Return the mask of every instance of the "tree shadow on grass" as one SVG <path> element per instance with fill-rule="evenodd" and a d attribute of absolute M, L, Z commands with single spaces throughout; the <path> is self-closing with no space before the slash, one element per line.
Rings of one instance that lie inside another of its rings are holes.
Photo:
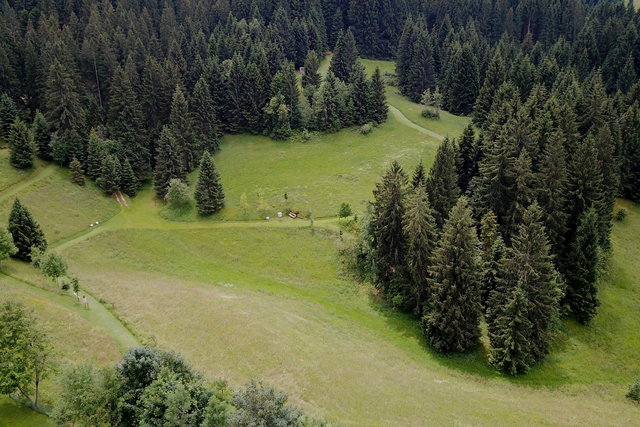
<path fill-rule="evenodd" d="M 431 347 L 421 328 L 420 321 L 416 316 L 402 312 L 394 308 L 381 296 L 374 293 L 369 293 L 369 303 L 373 310 L 382 315 L 386 321 L 387 325 L 400 335 L 418 343 L 424 353 L 424 357 L 434 361 L 443 366 L 452 370 L 482 379 L 504 380 L 514 384 L 529 386 L 542 386 L 553 387 L 567 384 L 569 377 L 559 364 L 551 357 L 533 366 L 528 374 L 515 377 L 503 374 L 492 367 L 489 362 L 488 345 L 488 340 L 485 327 L 483 327 L 483 336 L 480 343 L 470 352 L 441 354 Z M 552 352 L 566 352 L 568 343 L 566 331 L 563 327 L 552 347 Z"/>

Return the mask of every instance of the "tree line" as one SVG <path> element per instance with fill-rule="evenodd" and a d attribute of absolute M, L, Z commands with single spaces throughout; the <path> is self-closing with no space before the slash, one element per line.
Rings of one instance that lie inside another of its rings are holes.
<path fill-rule="evenodd" d="M 19 168 L 30 168 L 34 156 L 71 167 L 79 184 L 84 173 L 108 193 L 120 191 L 133 196 L 146 179 L 167 174 L 167 162 L 172 163 L 171 178 L 181 179 L 197 167 L 205 152 L 216 153 L 222 133 L 250 132 L 284 140 L 294 131 L 304 129 L 333 132 L 348 126 L 385 122 L 387 114 L 383 80 L 378 71 L 370 80 L 358 62 L 356 43 L 352 32 L 342 26 L 328 37 L 321 4 L 315 1 L 292 5 L 285 1 L 249 2 L 245 6 L 219 1 L 213 5 L 203 2 L 157 4 L 149 1 L 112 3 L 97 1 L 63 5 L 46 2 L 5 2 L 0 7 L 0 69 L 0 141 L 12 146 L 11 164 Z M 331 70 L 323 79 L 318 70 L 326 51 L 335 47 L 336 53 Z M 158 196 L 164 197 L 170 179 L 156 184 Z M 301 86 L 297 67 L 306 66 Z"/>
<path fill-rule="evenodd" d="M 478 133 L 471 123 L 457 140 L 446 139 L 438 149 L 433 166 L 429 172 L 420 163 L 411 177 L 395 162 L 376 187 L 370 213 L 354 250 L 355 264 L 362 275 L 371 278 L 392 304 L 418 316 L 431 346 L 440 351 L 468 351 L 478 344 L 481 319 L 486 320 L 491 346 L 491 361 L 500 369 L 512 374 L 523 373 L 547 354 L 559 318 L 566 315 L 586 324 L 597 314 L 597 280 L 605 258 L 611 247 L 610 237 L 615 199 L 620 184 L 616 143 L 618 112 L 637 107 L 617 104 L 606 95 L 597 73 L 576 101 L 559 86 L 551 90 L 538 84 L 523 101 L 518 89 L 509 81 L 501 85 L 484 124 Z M 580 104 L 598 108 L 585 114 Z"/>

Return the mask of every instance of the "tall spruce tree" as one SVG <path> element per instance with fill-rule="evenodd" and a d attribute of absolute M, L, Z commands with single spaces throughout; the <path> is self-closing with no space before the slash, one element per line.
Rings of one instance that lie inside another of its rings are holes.
<path fill-rule="evenodd" d="M 7 229 L 12 236 L 14 244 L 18 251 L 12 256 L 18 259 L 31 262 L 31 253 L 34 248 L 43 252 L 47 249 L 47 242 L 43 233 L 38 223 L 33 218 L 29 210 L 16 197 L 9 217 L 9 221 Z"/>
<path fill-rule="evenodd" d="M 431 265 L 431 257 L 437 241 L 437 233 L 434 220 L 424 186 L 418 185 L 412 189 L 407 199 L 403 227 L 406 245 L 406 264 L 411 286 L 405 293 L 405 305 L 414 311 L 418 316 L 422 316 L 424 304 L 428 302 L 431 293 L 428 285 L 428 272 Z"/>
<path fill-rule="evenodd" d="M 136 195 L 139 187 L 139 182 L 128 159 L 125 159 L 120 168 L 119 183 L 120 181 L 120 188 L 127 196 L 132 197 Z"/>
<path fill-rule="evenodd" d="M 588 323 L 596 314 L 599 303 L 597 296 L 597 289 L 596 284 L 598 276 L 599 258 L 600 249 L 599 242 L 598 215 L 595 209 L 591 208 L 581 216 L 576 233 L 576 238 L 572 244 L 568 257 L 568 267 L 566 277 L 567 288 L 565 300 L 573 316 L 580 322 L 584 324 Z"/>
<path fill-rule="evenodd" d="M 432 42 L 430 35 L 426 29 L 422 29 L 417 32 L 416 40 L 413 45 L 413 52 L 410 65 L 407 71 L 406 83 L 404 87 L 405 92 L 413 101 L 419 101 L 424 92 L 435 88 L 437 84 Z"/>
<path fill-rule="evenodd" d="M 120 180 L 121 172 L 121 163 L 117 156 L 109 154 L 107 154 L 104 159 L 101 169 L 100 177 L 96 179 L 96 183 L 105 193 L 112 194 L 121 189 L 121 184 Z"/>
<path fill-rule="evenodd" d="M 526 373 L 534 362 L 529 337 L 529 332 L 533 326 L 528 317 L 529 304 L 526 294 L 520 286 L 516 286 L 511 291 L 506 299 L 504 308 L 495 321 L 496 326 L 490 337 L 492 345 L 490 355 L 491 363 L 503 372 L 513 375 Z"/>
<path fill-rule="evenodd" d="M 80 186 L 84 186 L 85 182 L 84 177 L 84 171 L 82 165 L 78 159 L 74 157 L 70 163 L 69 168 L 70 166 L 70 173 L 71 181 L 75 184 Z"/>
<path fill-rule="evenodd" d="M 448 83 L 446 101 L 446 105 L 451 112 L 455 114 L 466 115 L 471 114 L 473 110 L 479 90 L 479 72 L 476 54 L 469 43 L 465 43 L 464 45 L 455 47 L 448 68 Z"/>
<path fill-rule="evenodd" d="M 620 158 L 621 168 L 621 190 L 623 196 L 632 200 L 637 203 L 640 202 L 640 169 L 636 166 L 640 164 L 640 100 L 636 100 L 634 104 L 630 106 L 621 118 L 621 130 L 622 140 Z"/>
<path fill-rule="evenodd" d="M 33 167 L 34 147 L 30 131 L 26 124 L 21 119 L 16 119 L 14 123 L 11 126 L 8 139 L 11 148 L 10 159 L 11 165 L 19 169 L 25 169 Z"/>
<path fill-rule="evenodd" d="M 219 121 L 215 114 L 215 109 L 212 108 L 213 102 L 209 86 L 204 76 L 201 76 L 194 88 L 191 105 L 193 121 L 195 133 L 195 137 L 198 142 L 199 151 L 203 150 L 213 152 L 219 150 Z M 200 153 L 195 154 L 200 155 Z"/>
<path fill-rule="evenodd" d="M 352 73 L 358 60 L 358 53 L 354 36 L 350 29 L 339 36 L 331 62 L 330 70 L 337 78 L 346 82 L 350 82 Z"/>
<path fill-rule="evenodd" d="M 18 110 L 15 103 L 7 93 L 3 93 L 0 97 L 0 141 L 6 141 L 9 135 L 10 129 L 12 125 L 15 121 L 18 116 Z"/>
<path fill-rule="evenodd" d="M 37 155 L 44 160 L 52 160 L 51 135 L 49 125 L 44 115 L 38 110 L 35 114 L 33 122 L 31 126 L 31 130 L 33 137 Z"/>
<path fill-rule="evenodd" d="M 422 163 L 422 159 L 414 171 L 414 172 L 411 183 L 412 188 L 414 189 L 420 186 L 426 186 L 426 176 L 423 161 Z"/>
<path fill-rule="evenodd" d="M 426 183 L 426 188 L 430 204 L 431 205 L 438 230 L 442 230 L 445 222 L 451 209 L 456 203 L 460 194 L 460 190 L 458 186 L 458 177 L 456 171 L 456 163 L 457 151 L 453 142 L 446 137 L 438 149 L 434 163 L 429 173 Z"/>
<path fill-rule="evenodd" d="M 224 193 L 219 177 L 212 159 L 209 153 L 205 152 L 201 160 L 200 167 L 200 173 L 195 192 L 195 197 L 198 213 L 203 216 L 207 216 L 215 213 L 221 210 L 224 206 Z"/>
<path fill-rule="evenodd" d="M 171 180 L 176 179 L 185 180 L 187 172 L 184 163 L 184 155 L 183 147 L 179 145 L 168 126 L 164 126 L 161 132 L 157 143 L 156 166 L 154 180 L 154 186 L 157 197 L 163 200 L 169 187 Z"/>
<path fill-rule="evenodd" d="M 506 76 L 506 67 L 502 52 L 497 49 L 490 62 L 481 88 L 475 104 L 474 117 L 474 123 L 481 127 L 485 124 L 493 104 L 494 98 L 498 90 L 505 80 Z"/>
<path fill-rule="evenodd" d="M 371 94 L 372 96 L 371 86 L 364 72 L 364 68 L 361 64 L 357 64 L 352 72 L 351 79 L 351 100 L 353 107 L 353 115 L 356 125 L 362 125 L 371 121 Z"/>
<path fill-rule="evenodd" d="M 86 175 L 90 178 L 95 180 L 100 176 L 101 172 L 102 166 L 106 158 L 107 152 L 103 142 L 95 129 L 92 129 L 89 135 L 87 146 L 87 159 L 85 163 Z"/>
<path fill-rule="evenodd" d="M 473 125 L 469 124 L 465 129 L 458 144 L 457 168 L 458 182 L 458 186 L 463 194 L 466 192 L 472 179 L 478 172 L 478 162 L 479 152 L 475 136 Z"/>
<path fill-rule="evenodd" d="M 403 229 L 403 220 L 405 212 L 405 195 L 407 180 L 405 173 L 397 162 L 393 163 L 383 178 L 382 182 L 377 184 L 373 193 L 375 200 L 373 204 L 373 212 L 371 222 L 373 233 L 372 247 L 374 252 L 373 259 L 379 284 L 386 293 L 390 294 L 392 282 L 403 272 L 405 263 L 405 243 Z"/>
<path fill-rule="evenodd" d="M 336 84 L 336 78 L 330 70 L 325 77 L 324 82 L 314 98 L 314 109 L 315 123 L 318 130 L 329 132 L 334 132 L 340 129 L 342 125 L 339 114 L 338 91 Z"/>
<path fill-rule="evenodd" d="M 387 121 L 389 108 L 387 104 L 385 85 L 378 67 L 376 67 L 371 79 L 370 113 L 371 122 L 372 121 L 379 124 Z"/>
<path fill-rule="evenodd" d="M 174 92 L 168 126 L 175 141 L 185 172 L 189 172 L 194 169 L 197 152 L 197 145 L 193 137 L 193 128 L 187 100 L 180 85 L 177 85 Z M 180 179 L 180 177 L 173 177 Z"/>
<path fill-rule="evenodd" d="M 440 352 L 467 351 L 476 346 L 480 337 L 480 317 L 481 313 L 480 296 L 480 289 L 482 277 L 478 240 L 471 211 L 465 198 L 461 197 L 454 206 L 445 225 L 439 245 L 433 254 L 430 285 L 432 289 L 432 296 L 427 312 L 422 319 L 424 330 L 432 346 Z"/>
<path fill-rule="evenodd" d="M 320 61 L 317 52 L 314 50 L 310 50 L 307 54 L 304 64 L 305 70 L 304 74 L 302 78 L 302 83 L 305 88 L 312 87 L 316 88 L 320 86 L 321 81 L 321 77 L 318 71 L 320 66 Z"/>

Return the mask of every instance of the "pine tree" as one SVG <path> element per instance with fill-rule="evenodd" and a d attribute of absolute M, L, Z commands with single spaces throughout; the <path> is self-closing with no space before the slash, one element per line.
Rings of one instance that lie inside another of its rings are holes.
<path fill-rule="evenodd" d="M 430 36 L 426 29 L 422 29 L 417 32 L 417 36 L 413 45 L 413 52 L 410 65 L 407 71 L 406 83 L 404 87 L 405 92 L 413 101 L 418 101 L 424 92 L 435 88 L 437 83 L 435 65 L 434 61 L 432 41 Z"/>
<path fill-rule="evenodd" d="M 86 169 L 86 175 L 90 178 L 96 180 L 100 175 L 102 170 L 102 166 L 106 159 L 107 153 L 103 142 L 100 138 L 96 130 L 92 129 L 88 138 L 87 151 L 87 158 L 85 163 Z"/>
<path fill-rule="evenodd" d="M 460 189 L 463 194 L 467 191 L 472 178 L 478 173 L 478 162 L 479 152 L 476 141 L 473 125 L 469 124 L 465 129 L 461 138 L 458 144 L 457 169 L 458 179 L 458 184 Z"/>
<path fill-rule="evenodd" d="M 157 145 L 156 164 L 154 186 L 158 199 L 164 199 L 171 180 L 175 179 L 186 180 L 186 169 L 184 165 L 183 147 L 179 146 L 171 130 L 165 125 L 161 132 Z"/>
<path fill-rule="evenodd" d="M 326 76 L 323 84 L 314 98 L 314 113 L 317 130 L 328 132 L 334 132 L 338 130 L 342 127 L 341 119 L 339 115 L 338 92 L 336 85 L 336 78 L 330 70 Z"/>
<path fill-rule="evenodd" d="M 528 334 L 533 325 L 528 318 L 528 309 L 529 305 L 526 293 L 517 285 L 511 292 L 499 317 L 495 319 L 496 327 L 490 337 L 492 345 L 490 356 L 491 363 L 500 370 L 511 375 L 523 374 L 527 372 L 534 361 Z"/>
<path fill-rule="evenodd" d="M 503 313 L 505 291 L 519 285 L 524 292 L 528 301 L 527 318 L 532 325 L 528 338 L 531 345 L 531 354 L 534 361 L 541 360 L 548 352 L 559 315 L 559 308 L 561 293 L 558 283 L 558 275 L 552 263 L 552 257 L 542 221 L 542 213 L 538 205 L 534 203 L 524 212 L 522 221 L 516 233 L 512 238 L 512 246 L 503 265 L 501 276 L 503 281 L 503 288 L 498 290 L 492 298 L 492 311 L 495 321 L 501 317 Z M 489 331 L 496 331 L 498 326 L 489 324 Z"/>
<path fill-rule="evenodd" d="M 47 249 L 47 242 L 43 233 L 38 223 L 33 218 L 28 209 L 16 198 L 13 205 L 12 210 L 9 217 L 9 221 L 7 229 L 12 236 L 14 244 L 18 251 L 12 256 L 18 259 L 29 262 L 31 261 L 31 251 L 35 248 L 43 252 Z"/>
<path fill-rule="evenodd" d="M 506 66 L 501 50 L 496 50 L 489 64 L 484 81 L 475 104 L 474 121 L 478 126 L 483 127 L 487 119 L 493 104 L 494 98 L 498 90 L 505 80 L 506 76 Z"/>
<path fill-rule="evenodd" d="M 291 134 L 291 127 L 289 109 L 282 95 L 278 95 L 273 97 L 264 109 L 266 122 L 266 127 L 265 132 L 267 132 L 271 138 L 278 139 L 287 139 Z"/>
<path fill-rule="evenodd" d="M 25 123 L 18 118 L 11 126 L 8 139 L 11 147 L 10 160 L 11 165 L 19 169 L 24 169 L 31 168 L 33 164 L 34 148 L 29 129 Z"/>
<path fill-rule="evenodd" d="M 598 305 L 596 281 L 598 277 L 599 255 L 600 249 L 599 245 L 598 220 L 598 215 L 595 209 L 591 208 L 580 218 L 576 234 L 576 238 L 572 245 L 568 258 L 568 268 L 566 276 L 567 289 L 565 299 L 573 316 L 580 322 L 586 325 L 596 314 Z"/>
<path fill-rule="evenodd" d="M 420 317 L 423 313 L 424 304 L 428 302 L 430 295 L 428 284 L 428 272 L 431 265 L 431 257 L 437 241 L 437 234 L 433 217 L 424 186 L 418 185 L 412 189 L 406 203 L 406 209 L 403 226 L 406 244 L 406 264 L 411 282 L 411 287 L 405 294 L 405 305 L 413 310 Z"/>
<path fill-rule="evenodd" d="M 6 141 L 9 135 L 10 129 L 13 124 L 18 116 L 18 110 L 14 102 L 8 94 L 4 93 L 0 96 L 0 141 Z"/>
<path fill-rule="evenodd" d="M 623 196 L 632 200 L 637 203 L 640 202 L 640 169 L 636 166 L 640 164 L 640 102 L 636 101 L 632 106 L 630 106 L 621 119 L 621 130 L 622 140 L 620 157 L 621 181 L 621 188 Z"/>
<path fill-rule="evenodd" d="M 271 87 L 271 93 L 275 96 L 281 95 L 283 98 L 289 112 L 291 127 L 295 128 L 299 127 L 302 120 L 300 105 L 300 96 L 299 83 L 296 71 L 292 63 L 288 62 L 273 76 Z"/>
<path fill-rule="evenodd" d="M 508 218 L 506 222 L 506 227 L 510 234 L 514 233 L 521 222 L 522 216 L 527 207 L 531 205 L 535 200 L 535 176 L 532 171 L 532 161 L 525 147 L 513 164 L 513 168 L 511 172 L 513 185 L 510 192 L 511 196 L 511 201 L 508 213 Z"/>
<path fill-rule="evenodd" d="M 106 155 L 103 163 L 101 169 L 100 177 L 96 180 L 96 184 L 107 194 L 112 194 L 120 190 L 120 183 L 121 167 L 119 159 L 113 155 Z"/>
<path fill-rule="evenodd" d="M 351 82 L 351 75 L 358 60 L 358 53 L 354 36 L 350 29 L 339 36 L 331 62 L 330 70 L 335 76 L 337 78 L 346 82 Z"/>
<path fill-rule="evenodd" d="M 353 104 L 353 113 L 356 125 L 362 125 L 371 121 L 371 95 L 372 95 L 370 83 L 368 81 L 364 72 L 364 68 L 361 64 L 357 64 L 352 72 L 351 79 L 351 100 Z"/>
<path fill-rule="evenodd" d="M 446 105 L 451 113 L 462 115 L 467 115 L 473 112 L 474 105 L 479 91 L 479 76 L 478 63 L 476 55 L 472 49 L 470 44 L 466 43 L 460 47 L 455 48 L 448 67 L 449 72 Z"/>
<path fill-rule="evenodd" d="M 454 144 L 446 137 L 438 149 L 435 160 L 426 182 L 426 188 L 430 204 L 434 211 L 434 216 L 438 230 L 442 230 L 445 222 L 451 209 L 456 203 L 460 194 L 458 183 L 458 177 L 456 173 L 456 162 L 457 152 Z"/>
<path fill-rule="evenodd" d="M 74 157 L 70 163 L 70 170 L 71 182 L 77 185 L 82 186 L 85 184 L 84 173 L 82 166 L 78 159 Z"/>
<path fill-rule="evenodd" d="M 389 296 L 392 282 L 404 270 L 404 262 L 405 244 L 403 230 L 403 220 L 405 212 L 404 201 L 407 179 L 405 173 L 397 162 L 393 163 L 383 178 L 382 182 L 377 184 L 374 193 L 373 213 L 371 223 L 373 234 L 372 247 L 374 251 L 373 257 L 379 284 Z"/>
<path fill-rule="evenodd" d="M 128 159 L 125 159 L 121 166 L 120 171 L 119 180 L 120 184 L 120 188 L 126 195 L 130 197 L 134 197 L 137 193 L 139 185 L 139 180 L 138 180 Z"/>
<path fill-rule="evenodd" d="M 198 213 L 203 216 L 207 216 L 219 212 L 224 206 L 224 193 L 219 177 L 212 159 L 209 153 L 205 151 L 200 164 L 200 173 L 195 192 L 195 197 Z"/>
<path fill-rule="evenodd" d="M 194 88 L 191 105 L 193 121 L 195 133 L 195 137 L 198 142 L 199 151 L 207 151 L 214 152 L 219 149 L 219 121 L 215 114 L 215 109 L 212 108 L 213 102 L 209 86 L 204 76 L 201 76 Z M 200 155 L 200 153 L 195 154 Z"/>
<path fill-rule="evenodd" d="M 414 189 L 420 186 L 426 186 L 426 178 L 424 166 L 422 161 L 420 161 L 420 162 L 417 166 L 414 172 L 411 183 L 412 188 Z"/>
<path fill-rule="evenodd" d="M 371 121 L 379 124 L 387 121 L 389 108 L 388 107 L 386 97 L 386 91 L 384 82 L 381 76 L 380 70 L 376 66 L 376 68 L 371 79 L 370 111 Z"/>
<path fill-rule="evenodd" d="M 51 134 L 49 125 L 44 115 L 38 110 L 35 114 L 31 129 L 38 157 L 44 160 L 52 160 Z"/>
<path fill-rule="evenodd" d="M 440 352 L 467 351 L 476 346 L 481 335 L 479 326 L 481 313 L 480 298 L 480 289 L 482 276 L 478 246 L 478 240 L 471 211 L 468 206 L 465 198 L 461 197 L 452 209 L 443 231 L 441 240 L 433 255 L 432 267 L 430 271 L 431 277 L 432 299 L 428 306 L 428 311 L 422 319 L 424 330 L 432 346 Z"/>
<path fill-rule="evenodd" d="M 320 86 L 321 81 L 321 77 L 318 71 L 319 70 L 320 62 L 317 52 L 314 50 L 310 50 L 307 54 L 304 64 L 305 72 L 302 78 L 302 83 L 305 88 L 312 87 L 316 88 Z"/>
<path fill-rule="evenodd" d="M 191 118 L 189 112 L 189 107 L 182 88 L 178 85 L 175 90 L 171 107 L 171 111 L 169 119 L 169 128 L 177 145 L 178 152 L 182 158 L 181 162 L 186 172 L 192 171 L 195 166 L 195 160 L 197 152 L 197 147 L 193 139 L 193 130 Z M 173 177 L 181 179 L 180 177 Z"/>

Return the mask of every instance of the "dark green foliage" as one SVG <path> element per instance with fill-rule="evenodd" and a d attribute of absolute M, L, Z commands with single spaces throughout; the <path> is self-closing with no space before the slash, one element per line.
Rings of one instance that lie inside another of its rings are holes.
<path fill-rule="evenodd" d="M 308 53 L 304 63 L 305 70 L 305 74 L 302 78 L 302 83 L 305 88 L 310 87 L 319 87 L 321 82 L 321 77 L 318 71 L 320 65 L 320 61 L 317 53 L 314 49 L 308 52 Z"/>
<path fill-rule="evenodd" d="M 565 299 L 573 316 L 581 323 L 586 324 L 595 316 L 599 302 L 597 298 L 597 289 L 596 284 L 598 277 L 598 272 L 600 253 L 598 227 L 598 216 L 596 210 L 592 208 L 581 216 L 577 229 L 575 238 L 568 256 L 568 267 L 566 277 L 567 289 Z"/>
<path fill-rule="evenodd" d="M 357 64 L 352 71 L 351 80 L 351 99 L 353 110 L 354 124 L 358 125 L 362 125 L 370 121 L 372 100 L 372 90 L 369 82 L 365 75 L 363 65 Z"/>
<path fill-rule="evenodd" d="M 426 177 L 423 163 L 424 162 L 420 161 L 415 170 L 412 178 L 411 185 L 414 189 L 420 186 L 425 186 L 426 184 Z"/>
<path fill-rule="evenodd" d="M 386 97 L 386 91 L 384 83 L 381 76 L 379 68 L 376 68 L 371 79 L 370 112 L 370 120 L 376 123 L 381 123 L 386 122 L 388 115 L 388 107 Z"/>
<path fill-rule="evenodd" d="M 528 303 L 526 293 L 517 285 L 511 292 L 505 301 L 505 305 L 500 314 L 495 321 L 495 329 L 490 337 L 492 344 L 490 359 L 492 364 L 502 371 L 511 375 L 522 374 L 527 372 L 534 361 L 528 335 L 533 325 L 528 319 Z"/>
<path fill-rule="evenodd" d="M 346 203 L 342 203 L 338 212 L 338 217 L 341 218 L 346 218 L 352 215 L 352 210 L 350 204 Z"/>
<path fill-rule="evenodd" d="M 334 132 L 341 128 L 342 124 L 340 116 L 340 106 L 338 102 L 338 92 L 336 78 L 330 70 L 326 76 L 324 82 L 314 98 L 314 112 L 315 122 L 317 129 L 327 132 Z"/>
<path fill-rule="evenodd" d="M 350 29 L 346 31 L 346 32 L 340 35 L 336 44 L 333 57 L 332 57 L 330 70 L 335 76 L 337 78 L 347 82 L 351 82 L 351 76 L 358 59 L 358 53 L 354 36 Z"/>
<path fill-rule="evenodd" d="M 216 170 L 212 159 L 209 153 L 205 151 L 200 163 L 200 173 L 195 192 L 195 197 L 197 209 L 199 214 L 205 216 L 210 215 L 219 211 L 224 207 L 224 192 L 220 182 L 220 178 Z"/>
<path fill-rule="evenodd" d="M 96 183 L 106 194 L 112 194 L 120 190 L 121 186 L 120 178 L 121 176 L 121 165 L 119 159 L 113 155 L 106 155 L 103 163 L 101 169 L 100 177 L 96 179 Z"/>
<path fill-rule="evenodd" d="M 8 141 L 11 147 L 10 160 L 11 165 L 19 169 L 25 169 L 33 167 L 34 148 L 30 131 L 26 124 L 17 118 L 11 126 L 9 132 Z"/>
<path fill-rule="evenodd" d="M 139 186 L 139 182 L 128 159 L 124 159 L 126 160 L 121 164 L 119 180 L 120 184 L 120 189 L 127 195 L 131 197 L 136 196 Z"/>
<path fill-rule="evenodd" d="M 460 190 L 458 186 L 458 177 L 456 171 L 456 165 L 457 151 L 454 143 L 446 137 L 440 146 L 426 182 L 426 188 L 430 204 L 433 209 L 433 213 L 438 230 L 442 230 L 445 222 L 451 209 L 456 203 L 460 194 Z"/>
<path fill-rule="evenodd" d="M 461 197 L 454 206 L 445 224 L 441 239 L 433 254 L 432 261 L 430 284 L 432 291 L 432 297 L 428 306 L 428 310 L 422 319 L 423 327 L 431 345 L 440 352 L 465 352 L 476 346 L 480 337 L 480 317 L 481 313 L 480 296 L 480 289 L 482 277 L 478 241 L 471 210 L 468 206 L 465 198 Z"/>
<path fill-rule="evenodd" d="M 424 92 L 437 87 L 435 63 L 433 53 L 432 39 L 426 29 L 415 30 L 417 34 L 413 46 L 413 50 L 411 58 L 411 62 L 407 71 L 407 80 L 404 87 L 404 92 L 413 100 L 418 101 Z"/>
<path fill-rule="evenodd" d="M 193 121 L 195 133 L 195 137 L 197 141 L 198 151 L 197 155 L 200 156 L 202 150 L 213 152 L 219 150 L 219 120 L 214 109 L 212 108 L 213 102 L 209 86 L 204 76 L 199 79 L 194 88 L 192 97 L 191 106 L 193 113 Z"/>
<path fill-rule="evenodd" d="M 88 139 L 87 152 L 87 156 L 85 164 L 85 171 L 87 176 L 92 179 L 98 179 L 102 171 L 102 166 L 106 160 L 107 152 L 104 142 L 100 138 L 98 134 L 95 130 L 92 130 Z"/>
<path fill-rule="evenodd" d="M 36 111 L 31 128 L 32 133 L 37 155 L 44 160 L 52 160 L 51 134 L 49 125 L 44 115 L 40 111 Z"/>
<path fill-rule="evenodd" d="M 4 93 L 0 96 L 0 142 L 5 142 L 9 135 L 10 128 L 15 121 L 18 116 L 18 111 L 15 103 L 8 94 Z"/>
<path fill-rule="evenodd" d="M 302 412 L 287 403 L 288 397 L 286 393 L 276 391 L 272 387 L 266 386 L 259 382 L 252 381 L 247 385 L 245 389 L 240 390 L 233 395 L 231 402 L 236 409 L 229 417 L 229 424 L 233 426 L 251 426 L 255 425 L 274 426 L 302 426 Z"/>
<path fill-rule="evenodd" d="M 46 118 L 49 122 L 58 132 L 58 137 L 63 141 L 69 144 L 74 144 L 73 136 L 78 130 L 82 124 L 85 115 L 80 92 L 78 88 L 79 80 L 75 72 L 70 64 L 65 64 L 55 58 L 49 68 L 44 93 Z M 77 151 L 78 147 L 73 146 L 68 149 L 69 153 Z M 57 161 L 69 159 L 58 159 Z"/>
<path fill-rule="evenodd" d="M 382 182 L 377 184 L 373 193 L 375 198 L 371 222 L 373 239 L 372 246 L 374 252 L 373 260 L 380 286 L 389 294 L 391 282 L 404 270 L 405 243 L 403 229 L 403 224 L 405 212 L 404 203 L 405 189 L 407 182 L 406 175 L 398 163 L 394 162 L 384 176 Z"/>
<path fill-rule="evenodd" d="M 467 190 L 472 179 L 478 172 L 478 160 L 479 152 L 476 141 L 473 125 L 469 124 L 465 129 L 458 143 L 458 151 L 456 168 L 458 177 L 458 185 L 463 195 Z"/>
<path fill-rule="evenodd" d="M 522 216 L 526 208 L 532 204 L 535 200 L 535 176 L 532 171 L 532 161 L 526 149 L 527 148 L 523 148 L 519 156 L 515 159 L 511 173 L 513 181 L 513 186 L 511 190 L 511 202 L 508 211 L 505 225 L 510 234 L 515 233 L 519 225 L 522 221 Z"/>
<path fill-rule="evenodd" d="M 183 165 L 185 172 L 189 172 L 195 168 L 197 155 L 197 144 L 194 140 L 191 116 L 189 113 L 189 107 L 182 88 L 178 85 L 175 90 L 171 107 L 171 113 L 169 119 L 169 128 L 176 144 L 177 151 L 181 157 L 181 164 Z M 158 157 L 161 149 L 157 149 L 157 155 Z M 160 159 L 155 161 L 159 163 Z M 162 144 L 159 141 L 158 145 Z"/>
<path fill-rule="evenodd" d="M 480 126 L 484 125 L 486 121 L 493 104 L 494 98 L 498 90 L 505 80 L 506 74 L 506 66 L 501 52 L 498 49 L 494 54 L 491 60 L 482 86 L 475 104 L 474 122 Z"/>
<path fill-rule="evenodd" d="M 639 402 L 640 402 L 640 381 L 636 379 L 630 387 L 629 390 L 626 395 L 626 397 L 634 401 Z"/>
<path fill-rule="evenodd" d="M 472 113 L 479 90 L 479 74 L 477 57 L 470 44 L 466 43 L 460 47 L 455 48 L 448 66 L 448 85 L 445 99 L 448 110 L 455 114 L 467 115 Z"/>
<path fill-rule="evenodd" d="M 291 130 L 290 111 L 282 95 L 278 95 L 271 98 L 270 102 L 264 107 L 265 119 L 267 124 L 266 131 L 271 138 L 278 139 L 285 139 L 291 136 Z"/>
<path fill-rule="evenodd" d="M 12 236 L 14 244 L 18 251 L 12 257 L 25 261 L 31 261 L 31 253 L 33 247 L 43 252 L 47 249 L 47 242 L 43 233 L 38 223 L 33 218 L 28 209 L 17 199 L 15 199 L 10 215 L 7 229 Z"/>
<path fill-rule="evenodd" d="M 186 177 L 186 169 L 184 165 L 183 147 L 179 146 L 171 130 L 166 125 L 162 130 L 157 145 L 156 166 L 154 180 L 154 187 L 158 198 L 164 199 L 169 186 L 170 181 L 174 178 L 184 180 Z"/>
<path fill-rule="evenodd" d="M 271 92 L 276 96 L 282 96 L 286 107 L 287 105 L 290 124 L 292 128 L 296 128 L 300 126 L 302 119 L 300 108 L 300 94 L 298 77 L 295 69 L 292 63 L 288 62 L 274 75 L 271 85 Z"/>
<path fill-rule="evenodd" d="M 424 305 L 428 302 L 431 294 L 428 281 L 428 273 L 431 266 L 432 254 L 437 243 L 437 233 L 435 223 L 424 186 L 419 185 L 412 188 L 407 199 L 403 227 L 406 245 L 406 264 L 410 286 L 405 291 L 403 296 L 405 306 L 411 309 L 420 317 L 423 313 Z"/>
<path fill-rule="evenodd" d="M 640 170 L 637 166 L 640 162 L 640 101 L 636 101 L 626 112 L 621 120 L 622 139 L 620 160 L 621 158 L 621 181 L 622 195 L 636 202 L 640 202 Z"/>
<path fill-rule="evenodd" d="M 71 181 L 75 184 L 80 186 L 84 186 L 85 182 L 84 175 L 84 171 L 81 164 L 78 159 L 74 157 L 70 163 L 70 173 Z"/>

